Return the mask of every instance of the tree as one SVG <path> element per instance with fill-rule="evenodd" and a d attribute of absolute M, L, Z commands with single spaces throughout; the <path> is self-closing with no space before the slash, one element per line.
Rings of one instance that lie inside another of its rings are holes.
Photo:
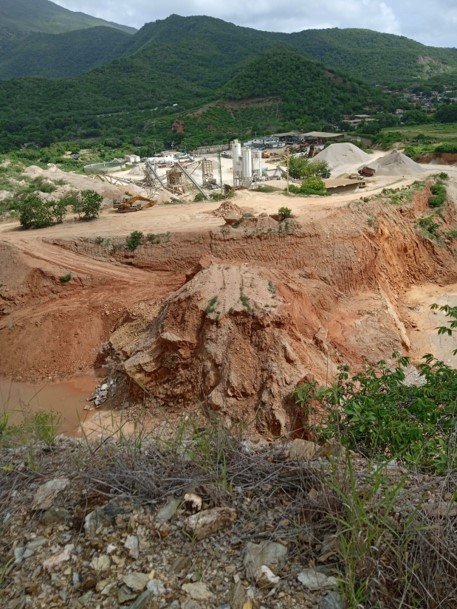
<path fill-rule="evenodd" d="M 37 228 L 44 228 L 53 224 L 62 222 L 66 212 L 66 206 L 62 205 L 60 201 L 46 201 L 40 198 L 37 194 L 30 193 L 21 197 L 18 202 L 19 216 L 21 226 L 26 229 Z"/>
<path fill-rule="evenodd" d="M 78 194 L 72 205 L 74 213 L 78 214 L 80 220 L 88 221 L 95 219 L 99 216 L 102 200 L 104 198 L 93 190 L 85 190 Z"/>

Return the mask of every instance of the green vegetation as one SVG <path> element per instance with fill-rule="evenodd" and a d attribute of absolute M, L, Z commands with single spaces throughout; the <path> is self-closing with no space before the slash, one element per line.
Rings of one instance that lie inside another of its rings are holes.
<path fill-rule="evenodd" d="M 18 199 L 17 204 L 19 211 L 19 217 L 21 225 L 24 229 L 29 229 L 33 228 L 37 229 L 47 227 L 57 223 L 61 223 L 66 212 L 66 206 L 59 201 L 48 201 L 41 199 L 39 195 L 31 193 L 23 195 Z"/>
<path fill-rule="evenodd" d="M 405 153 L 416 161 L 420 161 L 425 155 L 437 155 L 445 153 L 457 153 L 457 122 L 447 124 L 433 123 L 428 124 L 412 125 L 383 129 L 375 138 L 376 143 L 384 148 L 388 148 L 396 143 L 400 143 L 406 146 Z"/>
<path fill-rule="evenodd" d="M 144 236 L 142 232 L 140 231 L 134 231 L 127 237 L 126 242 L 126 247 L 131 251 L 133 251 L 137 249 L 141 244 Z"/>
<path fill-rule="evenodd" d="M 286 207 L 281 207 L 278 211 L 278 215 L 280 216 L 281 220 L 284 220 L 291 217 L 292 215 L 292 211 L 290 208 Z"/>
<path fill-rule="evenodd" d="M 390 204 L 397 205 L 402 205 L 410 203 L 413 199 L 414 193 L 421 190 L 425 187 L 425 182 L 419 181 L 415 181 L 412 185 L 404 187 L 398 189 L 392 188 L 384 188 L 380 194 L 374 197 L 383 201 L 387 199 Z"/>
<path fill-rule="evenodd" d="M 315 430 L 321 438 L 338 437 L 344 446 L 371 458 L 400 460 L 409 466 L 442 473 L 457 466 L 457 456 L 455 440 L 455 419 L 457 412 L 457 371 L 431 356 L 425 356 L 418 368 L 422 381 L 421 385 L 405 385 L 405 369 L 409 363 L 408 358 L 398 358 L 393 370 L 384 362 L 351 377 L 347 366 L 342 368 L 336 382 L 329 388 L 320 386 L 316 383 L 306 383 L 298 387 L 295 393 L 296 402 L 307 410 L 315 399 L 325 411 L 326 421 Z"/>
<path fill-rule="evenodd" d="M 103 197 L 93 190 L 85 190 L 70 196 L 72 201 L 73 212 L 77 214 L 80 220 L 88 221 L 98 218 L 100 211 Z M 65 197 L 63 201 L 69 201 Z"/>
<path fill-rule="evenodd" d="M 290 176 L 295 179 L 302 179 L 311 176 L 317 176 L 325 178 L 331 177 L 328 165 L 325 161 L 311 161 L 304 157 L 294 156 L 289 159 L 288 166 Z"/>
<path fill-rule="evenodd" d="M 320 177 L 316 176 L 311 176 L 306 178 L 299 187 L 292 185 L 289 186 L 289 191 L 294 194 L 305 195 L 314 195 L 325 196 L 327 192 L 325 185 L 323 181 Z"/>
<path fill-rule="evenodd" d="M 0 54 L 0 79 L 32 77 L 53 78 L 64 78 L 76 76 L 96 67 L 111 61 L 121 54 L 131 35 L 110 27 L 93 27 L 65 33 L 56 34 L 38 33 L 30 33 L 25 37 L 19 39 L 13 46 L 8 49 L 8 53 Z"/>
<path fill-rule="evenodd" d="M 439 241 L 441 237 L 440 229 L 440 225 L 435 221 L 436 213 L 431 215 L 423 216 L 416 221 L 416 226 L 422 236 L 432 240 Z"/>
<path fill-rule="evenodd" d="M 60 283 L 64 284 L 70 282 L 72 278 L 72 273 L 68 272 L 70 273 L 68 273 L 64 275 L 59 278 Z"/>
<path fill-rule="evenodd" d="M 212 313 L 216 310 L 217 304 L 218 299 L 217 296 L 213 296 L 210 300 L 205 312 L 207 316 L 208 315 Z"/>
<path fill-rule="evenodd" d="M 430 197 L 428 203 L 431 208 L 438 208 L 442 206 L 446 201 L 447 193 L 446 187 L 444 183 L 441 179 L 437 179 L 435 183 L 431 187 L 431 191 L 432 195 Z"/>
<path fill-rule="evenodd" d="M 59 414 L 53 411 L 40 411 L 34 412 L 26 410 L 23 415 L 21 423 L 15 425 L 11 424 L 7 413 L 2 414 L 0 418 L 0 448 L 3 446 L 20 446 L 25 443 L 29 443 L 31 447 L 36 448 L 35 444 L 38 442 L 44 443 L 47 448 L 54 447 L 56 438 L 59 432 L 61 418 Z"/>

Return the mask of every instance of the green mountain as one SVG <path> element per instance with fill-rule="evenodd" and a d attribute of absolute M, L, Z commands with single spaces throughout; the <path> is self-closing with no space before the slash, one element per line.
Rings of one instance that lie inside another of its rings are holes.
<path fill-rule="evenodd" d="M 389 82 L 394 85 L 398 77 L 407 80 L 425 76 L 424 67 L 434 50 L 404 38 L 360 30 L 331 30 L 304 32 L 290 35 L 264 32 L 237 26 L 210 17 L 172 17 L 146 25 L 133 36 L 118 38 L 107 28 L 94 28 L 72 32 L 73 50 L 65 51 L 69 34 L 52 35 L 53 44 L 46 49 L 46 38 L 33 37 L 37 66 L 28 57 L 26 48 L 2 67 L 11 75 L 20 68 L 23 74 L 43 74 L 54 77 L 76 73 L 85 65 L 103 64 L 74 78 L 48 80 L 41 78 L 16 78 L 0 82 L 0 146 L 4 151 L 31 141 L 42 146 L 51 142 L 97 138 L 114 145 L 128 141 L 146 145 L 155 140 L 159 142 L 181 141 L 188 146 L 241 134 L 295 127 L 329 127 L 340 120 L 344 114 L 391 111 L 399 102 L 395 97 L 384 95 L 379 87 L 369 84 L 382 82 L 393 69 L 394 47 L 410 49 Z M 455 49 L 438 49 L 442 62 L 440 78 L 456 69 Z M 171 128 L 175 119 L 184 125 L 184 135 L 181 127 L 173 132 Z M 315 61 L 328 47 L 324 59 L 327 67 Z M 360 60 L 357 52 L 365 39 Z"/>
<path fill-rule="evenodd" d="M 88 71 L 97 66 L 105 64 L 113 60 L 121 53 L 131 37 L 131 35 L 110 27 L 96 27 L 82 29 L 60 34 L 31 33 L 24 38 L 20 38 L 4 57 L 0 59 L 0 79 L 7 79 L 17 77 L 39 76 L 47 78 L 54 78 L 73 77 Z"/>
<path fill-rule="evenodd" d="M 134 33 L 135 29 L 93 17 L 80 12 L 74 12 L 46 0 L 1 0 L 0 7 L 0 21 L 1 27 L 0 31 L 9 29 L 18 32 L 32 32 L 61 33 L 81 29 L 102 26 L 112 27 L 128 33 Z"/>
<path fill-rule="evenodd" d="M 442 75 L 457 80 L 457 48 L 437 48 L 427 46 L 405 37 L 362 29 L 333 29 L 310 30 L 283 36 L 293 47 L 320 62 L 342 72 L 370 83 L 388 85 L 409 84 L 415 81 L 426 80 L 436 75 Z"/>

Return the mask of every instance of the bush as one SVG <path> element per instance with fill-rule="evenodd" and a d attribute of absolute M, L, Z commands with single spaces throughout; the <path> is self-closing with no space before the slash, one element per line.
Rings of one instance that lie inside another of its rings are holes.
<path fill-rule="evenodd" d="M 278 211 L 278 215 L 280 216 L 282 220 L 284 220 L 291 217 L 292 215 L 292 210 L 289 208 L 285 207 L 281 207 Z"/>
<path fill-rule="evenodd" d="M 432 196 L 430 197 L 428 202 L 430 207 L 435 208 L 442 206 L 446 200 L 447 193 L 446 188 L 442 181 L 438 180 L 431 187 Z"/>
<path fill-rule="evenodd" d="M 320 386 L 315 382 L 303 384 L 297 388 L 294 394 L 297 403 L 308 410 L 313 401 L 317 401 L 324 409 L 327 420 L 313 429 L 323 438 L 338 437 L 343 445 L 369 458 L 400 459 L 407 465 L 442 473 L 457 465 L 457 457 L 455 445 L 455 419 L 457 404 L 457 371 L 428 355 L 418 367 L 422 382 L 421 386 L 404 384 L 406 367 L 409 363 L 407 358 L 398 358 L 394 369 L 389 369 L 384 361 L 350 378 L 348 366 L 341 368 L 336 384 L 329 388 Z"/>
<path fill-rule="evenodd" d="M 134 231 L 127 237 L 126 242 L 126 247 L 131 251 L 133 251 L 137 249 L 141 244 L 144 236 L 142 232 L 140 231 Z"/>
<path fill-rule="evenodd" d="M 73 203 L 73 211 L 78 215 L 80 220 L 87 221 L 95 219 L 99 216 L 99 214 L 103 197 L 94 191 L 92 190 L 84 190 L 76 196 L 76 199 Z"/>
<path fill-rule="evenodd" d="M 304 157 L 300 157 L 296 156 L 289 159 L 289 175 L 295 179 L 300 179 L 312 176 L 318 176 L 326 178 L 330 176 L 330 173 L 328 165 L 325 161 L 311 161 Z"/>
<path fill-rule="evenodd" d="M 59 278 L 59 281 L 63 284 L 70 282 L 72 278 L 72 274 L 71 273 L 67 273 Z"/>
<path fill-rule="evenodd" d="M 435 222 L 433 214 L 430 216 L 425 216 L 419 219 L 416 224 L 423 236 L 424 236 L 430 239 L 438 239 L 440 236 L 439 225 Z"/>
<path fill-rule="evenodd" d="M 56 223 L 62 222 L 66 212 L 66 206 L 59 201 L 45 201 L 35 194 L 25 194 L 18 200 L 19 216 L 20 224 L 25 229 L 38 228 L 42 228 L 50 226 Z"/>
<path fill-rule="evenodd" d="M 322 196 L 327 194 L 324 182 L 320 177 L 316 176 L 311 176 L 302 181 L 301 187 L 290 186 L 289 189 L 292 193 L 298 194 L 309 195 L 320 195 Z"/>

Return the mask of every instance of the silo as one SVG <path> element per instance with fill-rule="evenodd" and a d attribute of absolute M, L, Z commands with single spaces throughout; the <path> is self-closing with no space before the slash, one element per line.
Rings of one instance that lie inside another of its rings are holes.
<path fill-rule="evenodd" d="M 242 150 L 242 176 L 243 182 L 247 182 L 250 183 L 252 179 L 252 152 L 251 148 L 243 147 Z"/>
<path fill-rule="evenodd" d="M 242 151 L 240 142 L 237 140 L 232 141 L 232 152 L 233 174 L 233 182 L 234 186 L 240 185 L 242 172 Z"/>
<path fill-rule="evenodd" d="M 253 150 L 252 151 L 252 164 L 253 176 L 259 178 L 261 178 L 262 174 L 262 154 L 261 150 L 255 149 Z"/>

